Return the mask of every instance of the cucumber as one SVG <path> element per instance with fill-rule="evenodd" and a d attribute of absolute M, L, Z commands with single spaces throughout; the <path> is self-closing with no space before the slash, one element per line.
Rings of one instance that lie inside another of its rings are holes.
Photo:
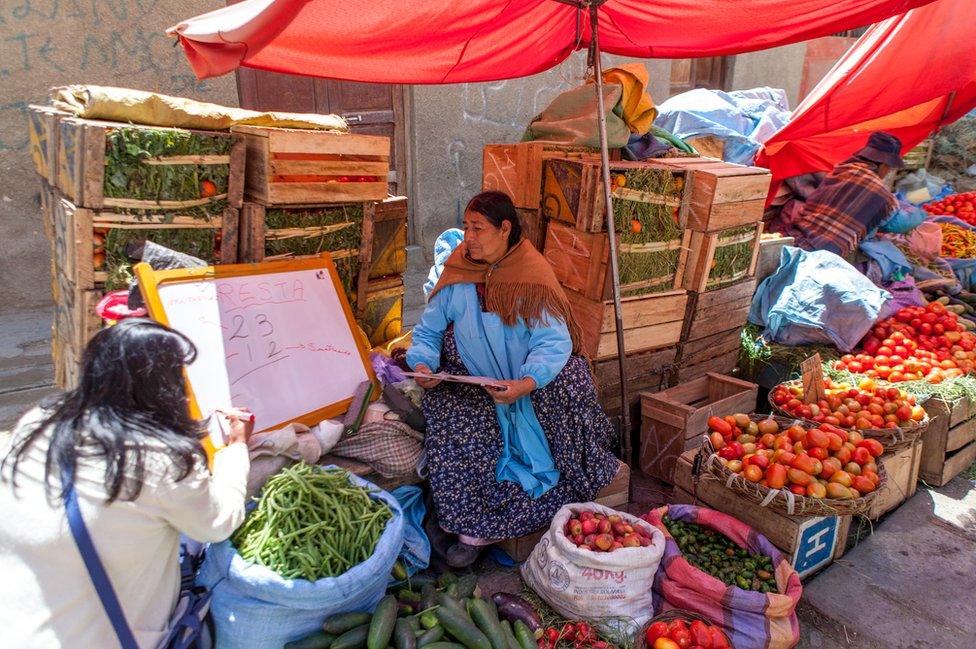
<path fill-rule="evenodd" d="M 422 626 L 426 629 L 430 629 L 436 627 L 439 623 L 436 616 L 433 611 L 427 611 L 420 616 L 420 622 Z"/>
<path fill-rule="evenodd" d="M 399 582 L 406 581 L 409 576 L 406 569 L 404 565 L 401 561 L 397 560 L 394 564 L 391 570 L 391 574 L 394 579 Z"/>
<path fill-rule="evenodd" d="M 387 595 L 380 602 L 375 609 L 372 620 L 369 626 L 367 649 L 384 649 L 390 641 L 395 626 L 398 609 L 398 603 L 396 597 L 392 595 Z"/>
<path fill-rule="evenodd" d="M 446 592 L 437 594 L 437 602 L 442 607 L 448 607 L 466 613 L 466 607 L 461 601 L 449 595 Z"/>
<path fill-rule="evenodd" d="M 421 624 L 420 616 L 419 617 L 416 615 L 405 618 L 410 626 L 418 635 L 424 630 Z"/>
<path fill-rule="evenodd" d="M 436 642 L 440 641 L 444 636 L 445 632 L 442 626 L 438 625 L 424 632 L 417 640 L 417 648 L 419 649 Z"/>
<path fill-rule="evenodd" d="M 472 620 L 475 624 L 486 636 L 489 640 L 493 649 L 508 649 L 507 643 L 500 622 L 490 606 L 482 599 L 475 598 L 469 601 L 468 610 Z"/>
<path fill-rule="evenodd" d="M 439 641 L 426 645 L 426 649 L 464 649 L 465 645 L 455 643 L 451 642 Z"/>
<path fill-rule="evenodd" d="M 398 600 L 404 603 L 415 604 L 419 604 L 421 600 L 421 593 L 407 589 L 402 589 L 397 593 Z"/>
<path fill-rule="evenodd" d="M 465 598 L 460 596 L 459 586 L 458 582 L 452 582 L 447 585 L 444 591 L 447 595 L 453 598 L 460 600 Z"/>
<path fill-rule="evenodd" d="M 441 607 L 435 613 L 439 621 L 448 633 L 469 649 L 493 649 L 491 643 L 488 639 L 471 620 L 463 610 L 458 610 L 451 607 Z"/>
<path fill-rule="evenodd" d="M 477 575 L 473 573 L 469 573 L 460 578 L 457 583 L 457 599 L 464 599 L 472 597 L 477 586 Z"/>
<path fill-rule="evenodd" d="M 422 586 L 419 608 L 422 611 L 432 608 L 437 602 L 437 591 L 435 585 L 430 583 Z"/>
<path fill-rule="evenodd" d="M 514 634 L 512 627 L 508 620 L 502 620 L 501 622 L 502 630 L 506 640 L 509 649 L 522 649 Z"/>
<path fill-rule="evenodd" d="M 449 584 L 456 583 L 458 579 L 457 576 L 450 572 L 446 572 L 441 574 L 437 580 L 437 583 L 440 588 L 446 588 Z"/>
<path fill-rule="evenodd" d="M 366 645 L 370 624 L 365 624 L 348 631 L 339 636 L 328 649 L 363 649 Z"/>
<path fill-rule="evenodd" d="M 322 631 L 318 631 L 308 636 L 291 642 L 284 645 L 284 649 L 327 649 L 336 640 L 336 636 Z"/>
<path fill-rule="evenodd" d="M 521 648 L 522 649 L 537 649 L 537 643 L 531 631 L 527 625 L 519 619 L 514 622 L 513 628 L 515 636 Z"/>
<path fill-rule="evenodd" d="M 400 619 L 396 621 L 394 629 L 394 644 L 397 649 L 416 649 L 416 645 L 417 641 L 412 628 L 407 620 Z"/>
<path fill-rule="evenodd" d="M 346 613 L 334 616 L 327 620 L 323 626 L 323 630 L 327 633 L 332 634 L 337 636 L 355 628 L 369 623 L 372 616 L 368 613 L 356 612 L 354 613 Z"/>

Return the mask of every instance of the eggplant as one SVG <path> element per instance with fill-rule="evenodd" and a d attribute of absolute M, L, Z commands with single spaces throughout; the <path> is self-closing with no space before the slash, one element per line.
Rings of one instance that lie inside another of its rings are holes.
<path fill-rule="evenodd" d="M 490 597 L 498 609 L 498 617 L 513 623 L 521 620 L 529 629 L 537 640 L 543 634 L 543 625 L 540 617 L 531 604 L 524 599 L 516 595 L 499 591 Z"/>

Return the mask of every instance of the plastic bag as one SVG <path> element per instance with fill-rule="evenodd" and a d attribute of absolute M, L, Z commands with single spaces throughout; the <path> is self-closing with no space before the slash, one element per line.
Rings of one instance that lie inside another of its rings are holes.
<path fill-rule="evenodd" d="M 371 556 L 342 575 L 310 582 L 302 579 L 287 580 L 266 567 L 245 561 L 237 552 L 229 540 L 210 546 L 197 578 L 198 583 L 212 589 L 211 609 L 216 628 L 217 646 L 221 649 L 280 649 L 285 643 L 304 637 L 320 629 L 326 618 L 345 612 L 372 611 L 385 593 L 390 572 L 403 544 L 404 515 L 398 502 L 392 495 L 350 473 L 349 482 L 371 489 L 371 497 L 387 504 L 393 513 Z"/>
<path fill-rule="evenodd" d="M 521 574 L 526 583 L 559 613 L 570 619 L 598 619 L 600 628 L 611 634 L 632 634 L 653 616 L 653 597 L 650 587 L 664 551 L 664 536 L 648 523 L 630 515 L 593 503 L 566 505 L 558 511 L 551 524 L 522 567 Z M 627 523 L 652 533 L 652 543 L 649 547 L 625 548 L 606 553 L 581 550 L 566 537 L 564 529 L 571 515 L 585 510 L 619 516 Z"/>
<path fill-rule="evenodd" d="M 644 518 L 656 527 L 666 538 L 664 554 L 654 581 L 654 591 L 658 601 L 657 614 L 672 609 L 681 609 L 699 614 L 722 628 L 736 649 L 789 649 L 799 641 L 799 623 L 794 610 L 802 594 L 802 586 L 798 575 L 784 555 L 763 536 L 741 521 L 717 511 L 688 505 L 670 505 L 649 512 Z M 730 586 L 693 566 L 685 559 L 673 537 L 668 533 L 662 521 L 665 514 L 674 520 L 690 522 L 721 533 L 751 553 L 769 556 L 773 562 L 779 593 L 763 593 Z"/>
<path fill-rule="evenodd" d="M 893 214 L 879 226 L 880 230 L 885 232 L 902 233 L 907 233 L 914 229 L 926 219 L 927 213 L 922 209 L 913 205 L 899 195 L 897 195 L 899 205 Z"/>

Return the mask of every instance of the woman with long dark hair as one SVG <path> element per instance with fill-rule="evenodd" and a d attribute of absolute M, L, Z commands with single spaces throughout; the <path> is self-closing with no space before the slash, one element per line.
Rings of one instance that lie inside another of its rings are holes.
<path fill-rule="evenodd" d="M 511 199 L 502 192 L 484 192 L 471 199 L 464 214 L 464 240 L 448 259 L 413 334 L 406 360 L 417 372 L 427 374 L 437 370 L 456 375 L 485 376 L 495 380 L 495 388 L 418 378 L 418 384 L 427 389 L 422 403 L 427 422 L 425 446 L 435 511 L 440 527 L 458 538 L 445 553 L 448 564 L 458 568 L 473 563 L 487 544 L 533 532 L 548 524 L 558 509 L 568 502 L 587 502 L 612 480 L 619 466 L 612 452 L 613 427 L 599 404 L 587 362 L 579 353 L 579 337 L 567 297 L 548 262 L 522 235 L 519 220 Z"/>
<path fill-rule="evenodd" d="M 118 647 L 117 637 L 93 585 L 67 524 L 64 503 L 66 479 L 72 482 L 83 520 L 139 647 L 155 647 L 164 635 L 181 586 L 178 559 L 180 533 L 200 542 L 224 541 L 244 519 L 245 490 L 249 464 L 246 441 L 251 429 L 249 413 L 236 410 L 224 414 L 227 445 L 216 453 L 211 474 L 200 442 L 206 428 L 188 414 L 183 365 L 193 362 L 196 351 L 190 340 L 174 330 L 147 319 L 129 319 L 97 333 L 84 352 L 79 387 L 25 414 L 9 438 L 0 442 L 4 458 L 0 478 L 0 630 L 4 647 Z"/>

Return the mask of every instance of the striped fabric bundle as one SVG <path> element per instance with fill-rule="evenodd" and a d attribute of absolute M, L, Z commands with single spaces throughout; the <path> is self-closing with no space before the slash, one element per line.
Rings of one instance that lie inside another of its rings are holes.
<path fill-rule="evenodd" d="M 697 613 L 723 628 L 735 649 L 789 649 L 799 641 L 799 623 L 794 609 L 802 594 L 800 579 L 787 558 L 764 537 L 738 519 L 710 509 L 686 505 L 671 505 L 650 511 L 644 518 L 664 534 L 666 540 L 665 551 L 654 581 L 656 614 L 673 609 L 681 609 Z M 694 523 L 722 534 L 752 553 L 769 556 L 773 562 L 779 593 L 762 593 L 727 585 L 718 579 L 694 567 L 686 560 L 661 520 L 666 514 L 673 520 Z"/>

